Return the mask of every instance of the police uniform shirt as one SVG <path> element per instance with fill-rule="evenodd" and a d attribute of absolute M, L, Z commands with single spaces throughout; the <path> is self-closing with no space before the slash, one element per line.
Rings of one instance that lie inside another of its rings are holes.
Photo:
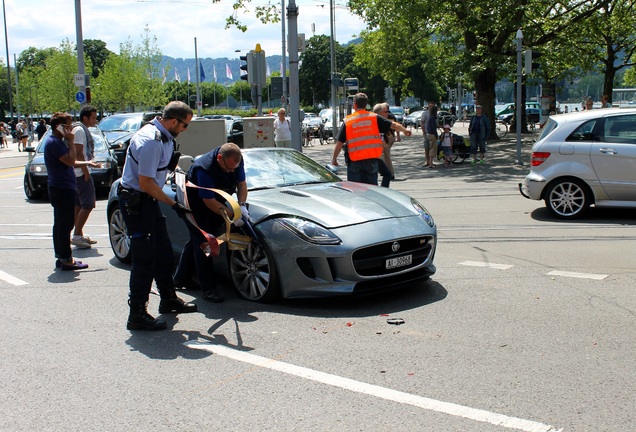
<path fill-rule="evenodd" d="M 122 175 L 122 185 L 127 188 L 131 188 L 141 191 L 139 184 L 139 175 L 154 178 L 157 184 L 161 187 L 165 184 L 168 172 L 167 169 L 158 170 L 160 168 L 165 167 L 169 164 L 173 151 L 173 137 L 163 126 L 156 117 L 152 122 L 140 129 L 131 139 Z"/>
<path fill-rule="evenodd" d="M 380 134 L 383 135 L 391 129 L 392 121 L 388 119 L 376 114 L 378 127 Z M 336 140 L 345 143 L 347 139 L 346 136 L 346 124 L 343 122 L 339 131 Z"/>

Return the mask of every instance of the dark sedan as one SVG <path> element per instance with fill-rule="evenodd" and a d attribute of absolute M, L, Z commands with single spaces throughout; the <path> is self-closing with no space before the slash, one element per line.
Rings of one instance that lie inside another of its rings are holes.
<path fill-rule="evenodd" d="M 52 131 L 48 130 L 43 137 L 36 148 L 31 147 L 27 147 L 26 151 L 31 153 L 31 156 L 25 167 L 24 186 L 24 193 L 28 199 L 42 199 L 48 197 L 48 175 L 44 160 L 44 150 L 45 144 Z M 107 193 L 113 183 L 119 176 L 119 171 L 116 159 L 109 148 L 105 137 L 101 130 L 92 126 L 89 130 L 93 137 L 95 145 L 94 160 L 100 164 L 100 168 L 91 168 L 91 175 L 93 178 L 96 190 L 101 193 Z"/>
<path fill-rule="evenodd" d="M 161 115 L 161 112 L 135 112 L 133 113 L 117 113 L 104 118 L 99 122 L 98 127 L 103 131 L 108 143 L 113 150 L 119 166 L 123 166 L 125 159 L 125 154 L 132 136 L 139 129 L 156 117 Z"/>

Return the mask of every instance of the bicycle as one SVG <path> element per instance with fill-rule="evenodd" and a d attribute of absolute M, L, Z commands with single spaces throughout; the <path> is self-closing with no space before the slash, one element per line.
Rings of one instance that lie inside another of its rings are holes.
<path fill-rule="evenodd" d="M 497 121 L 495 124 L 496 133 L 499 138 L 502 138 L 506 136 L 508 132 L 509 127 L 509 123 L 507 122 L 501 121 Z"/>
<path fill-rule="evenodd" d="M 470 146 L 466 139 L 463 136 L 453 133 L 453 138 L 451 158 L 452 163 L 456 164 L 460 164 L 464 162 L 470 155 Z M 444 155 L 441 149 L 441 144 L 438 143 L 438 149 L 437 160 L 440 161 L 444 159 Z"/>

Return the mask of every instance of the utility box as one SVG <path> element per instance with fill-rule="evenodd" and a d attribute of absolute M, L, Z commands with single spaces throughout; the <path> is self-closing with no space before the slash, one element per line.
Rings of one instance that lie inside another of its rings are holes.
<path fill-rule="evenodd" d="M 244 148 L 263 147 L 275 147 L 274 138 L 274 117 L 245 117 L 243 120 L 243 130 Z"/>
<path fill-rule="evenodd" d="M 208 152 L 211 150 L 224 144 L 227 140 L 226 124 L 224 119 L 216 119 L 194 118 L 189 124 L 188 129 L 180 133 L 176 140 L 179 145 L 179 151 L 185 155 L 189 155 L 194 157 Z"/>

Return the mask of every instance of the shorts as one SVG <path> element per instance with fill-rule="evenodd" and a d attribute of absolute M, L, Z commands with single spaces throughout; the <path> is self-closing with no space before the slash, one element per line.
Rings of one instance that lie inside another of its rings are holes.
<path fill-rule="evenodd" d="M 76 206 L 77 206 L 83 209 L 91 209 L 95 208 L 96 198 L 94 182 L 91 176 L 87 182 L 84 178 L 84 174 L 76 177 L 77 183 L 77 195 Z"/>
<path fill-rule="evenodd" d="M 444 156 L 450 156 L 451 154 L 451 147 L 449 146 L 442 146 L 442 149 Z"/>
<path fill-rule="evenodd" d="M 425 137 L 424 144 L 424 148 L 427 150 L 432 150 L 435 152 L 437 148 L 437 138 L 435 135 L 431 134 L 426 134 Z"/>
<path fill-rule="evenodd" d="M 475 155 L 478 150 L 481 154 L 486 152 L 486 144 L 485 139 L 481 139 L 476 136 L 472 135 L 470 137 L 470 154 Z"/>

